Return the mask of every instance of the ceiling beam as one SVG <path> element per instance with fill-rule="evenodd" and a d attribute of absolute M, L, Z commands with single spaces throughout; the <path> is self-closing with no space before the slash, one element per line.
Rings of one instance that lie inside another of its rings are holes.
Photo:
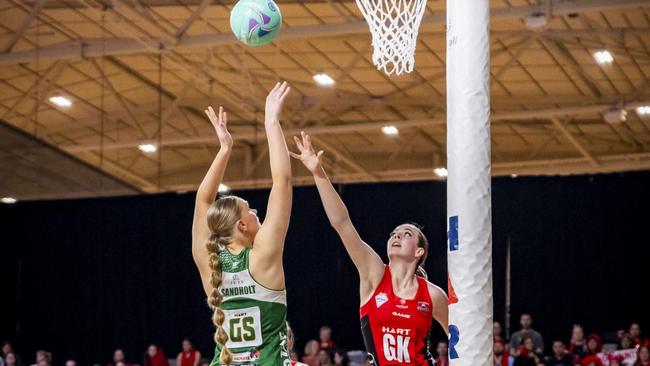
<path fill-rule="evenodd" d="M 23 19 L 23 21 L 18 28 L 13 34 L 2 49 L 2 53 L 9 53 L 20 39 L 31 23 L 33 19 L 37 17 L 39 13 L 47 1 L 48 0 L 37 0 L 33 6 L 31 11 Z"/>
<path fill-rule="evenodd" d="M 603 155 L 596 157 L 601 164 L 595 168 L 585 157 L 505 162 L 493 162 L 491 172 L 493 177 L 506 177 L 515 174 L 519 176 L 547 176 L 608 173 L 632 171 L 650 170 L 650 153 Z M 375 172 L 380 182 L 434 181 L 442 179 L 435 177 L 432 166 L 428 168 L 412 169 L 403 169 Z M 273 182 L 269 177 L 265 179 L 237 180 L 224 180 L 233 190 L 269 188 Z M 367 182 L 367 176 L 362 173 L 333 173 L 329 176 L 334 183 L 352 183 Z M 198 187 L 198 183 L 170 185 L 165 188 L 171 191 L 195 191 Z M 293 176 L 292 182 L 294 186 L 307 185 L 313 185 L 313 177 L 309 175 Z"/>
<path fill-rule="evenodd" d="M 60 44 L 41 48 L 38 53 L 34 50 L 21 52 L 0 54 L 0 65 L 6 65 L 19 63 L 32 62 L 38 57 L 42 60 L 61 59 L 73 59 L 111 55 L 122 55 L 126 54 L 159 52 L 160 49 L 166 49 L 186 47 L 208 47 L 232 45 L 238 42 L 230 32 L 219 34 L 207 34 L 190 36 L 186 35 L 179 40 L 167 41 L 155 37 L 148 40 L 121 39 L 92 43 L 82 40 L 72 45 Z M 368 24 L 363 20 L 348 22 L 291 27 L 283 30 L 279 35 L 278 40 L 302 39 L 307 38 L 341 36 L 368 32 Z M 576 13 L 613 9 L 632 8 L 648 6 L 648 0 L 590 0 L 578 2 L 567 2 L 553 3 L 552 12 L 554 16 Z M 515 6 L 492 9 L 490 13 L 491 20 L 498 20 L 524 18 L 534 12 L 539 12 L 538 6 Z M 443 12 L 427 15 L 421 21 L 421 31 L 444 25 L 447 15 Z"/>
<path fill-rule="evenodd" d="M 377 130 L 388 123 L 399 128 L 417 128 L 429 126 L 442 125 L 446 124 L 446 116 L 442 115 L 440 117 L 427 119 L 389 121 L 339 124 L 307 127 L 299 129 L 288 129 L 284 131 L 287 136 L 298 135 L 303 130 L 313 135 L 327 134 L 355 133 L 360 131 Z M 611 104 L 597 104 L 597 105 L 547 109 L 505 112 L 491 114 L 491 122 L 502 121 L 545 119 L 577 115 L 604 113 L 612 107 Z M 214 136 L 199 136 L 195 137 L 167 138 L 162 140 L 162 146 L 172 146 L 198 144 L 215 144 Z M 131 140 L 126 141 L 107 143 L 103 145 L 103 150 L 110 150 L 136 147 L 141 144 L 158 144 L 153 140 Z M 100 144 L 92 143 L 91 144 L 65 145 L 59 147 L 69 152 L 78 152 L 96 150 L 100 148 Z M 249 140 L 262 139 L 263 137 L 253 131 L 232 134 L 235 140 Z M 650 100 L 646 101 L 626 104 L 625 109 L 631 110 L 650 104 Z"/>
<path fill-rule="evenodd" d="M 175 35 L 178 40 L 184 37 L 187 31 L 191 26 L 200 16 L 207 7 L 212 4 L 213 0 L 201 0 L 201 2 L 191 15 L 178 29 Z"/>
<path fill-rule="evenodd" d="M 565 124 L 556 117 L 551 117 L 550 119 L 553 124 L 578 151 L 582 155 L 587 159 L 592 166 L 597 167 L 600 165 L 599 163 L 576 138 L 566 127 Z"/>

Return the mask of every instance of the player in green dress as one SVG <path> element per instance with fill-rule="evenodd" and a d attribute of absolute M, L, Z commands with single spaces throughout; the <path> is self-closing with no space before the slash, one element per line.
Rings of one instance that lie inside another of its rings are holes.
<path fill-rule="evenodd" d="M 284 272 L 282 262 L 284 243 L 288 227 L 292 201 L 291 166 L 287 147 L 279 120 L 283 104 L 291 88 L 285 83 L 277 84 L 266 98 L 265 129 L 269 147 L 270 167 L 273 181 L 264 222 L 260 223 L 256 210 L 249 207 L 248 201 L 236 196 L 225 196 L 215 200 L 232 150 L 233 140 L 227 128 L 227 115 L 220 106 L 218 116 L 210 106 L 206 112 L 215 129 L 221 146 L 219 151 L 197 191 L 192 232 L 192 253 L 200 274 L 209 305 L 214 312 L 216 351 L 211 366 L 228 365 L 256 365 L 265 366 L 290 364 L 286 343 L 286 316 L 287 310 Z"/>

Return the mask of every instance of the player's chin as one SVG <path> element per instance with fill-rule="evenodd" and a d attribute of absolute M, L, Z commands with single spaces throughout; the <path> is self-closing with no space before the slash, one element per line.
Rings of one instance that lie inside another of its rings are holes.
<path fill-rule="evenodd" d="M 402 257 L 404 253 L 403 252 L 403 248 L 399 246 L 392 246 L 392 245 L 388 247 L 387 253 L 389 257 Z"/>

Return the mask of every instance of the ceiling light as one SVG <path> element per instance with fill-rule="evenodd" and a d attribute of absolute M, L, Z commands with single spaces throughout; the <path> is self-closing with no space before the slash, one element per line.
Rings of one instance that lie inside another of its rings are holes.
<path fill-rule="evenodd" d="M 517 178 L 518 176 L 518 175 L 513 173 L 512 175 L 511 173 L 511 178 Z"/>
<path fill-rule="evenodd" d="M 157 151 L 157 147 L 155 145 L 151 144 L 142 144 L 138 145 L 138 147 L 142 152 L 147 153 L 153 153 Z"/>
<path fill-rule="evenodd" d="M 0 199 L 1 202 L 7 204 L 13 204 L 17 202 L 17 199 L 12 197 L 4 197 Z"/>
<path fill-rule="evenodd" d="M 623 109 L 612 109 L 610 110 L 604 114 L 604 119 L 607 123 L 614 124 L 625 122 L 627 118 L 627 111 Z"/>
<path fill-rule="evenodd" d="M 320 74 L 316 74 L 313 76 L 313 80 L 318 84 L 322 86 L 331 86 L 335 84 L 335 81 L 328 75 L 324 73 L 318 73 Z"/>
<path fill-rule="evenodd" d="M 546 27 L 547 23 L 547 17 L 542 13 L 533 13 L 527 17 L 525 23 L 526 27 L 530 30 L 536 31 L 540 31 L 544 29 Z"/>
<path fill-rule="evenodd" d="M 434 169 L 434 174 L 439 177 L 444 178 L 445 178 L 448 176 L 448 172 L 446 168 L 442 167 L 439 167 Z"/>
<path fill-rule="evenodd" d="M 230 187 L 224 184 L 220 184 L 218 190 L 219 193 L 225 193 L 229 191 L 230 191 Z"/>
<path fill-rule="evenodd" d="M 603 51 L 598 51 L 593 54 L 595 60 L 600 64 L 611 64 L 613 61 L 613 56 L 610 52 L 606 50 L 601 50 Z"/>
<path fill-rule="evenodd" d="M 650 116 L 650 105 L 646 105 L 648 106 L 641 106 L 636 109 L 636 113 L 637 113 L 639 117 L 646 117 Z"/>
<path fill-rule="evenodd" d="M 390 136 L 394 136 L 399 134 L 399 132 L 398 128 L 392 125 L 390 125 L 382 127 L 382 132 L 386 135 Z"/>
<path fill-rule="evenodd" d="M 53 96 L 49 98 L 50 102 L 60 107 L 66 108 L 71 106 L 72 102 L 67 98 L 63 96 Z"/>

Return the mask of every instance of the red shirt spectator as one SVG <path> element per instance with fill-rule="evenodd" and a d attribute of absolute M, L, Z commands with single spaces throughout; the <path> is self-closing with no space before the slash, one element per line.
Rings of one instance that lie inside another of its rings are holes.
<path fill-rule="evenodd" d="M 576 358 L 579 362 L 587 353 L 587 342 L 584 335 L 584 331 L 581 325 L 577 324 L 574 324 L 572 331 L 571 341 L 570 339 L 568 353 Z"/>
<path fill-rule="evenodd" d="M 162 348 L 158 348 L 157 346 L 152 344 L 148 348 L 147 352 L 145 353 L 143 362 L 144 366 L 170 366 L 163 352 Z"/>
<path fill-rule="evenodd" d="M 320 329 L 319 335 L 320 341 L 320 349 L 325 350 L 329 353 L 332 354 L 334 350 L 335 346 L 332 340 L 331 339 L 332 329 L 328 326 L 322 326 Z"/>
<path fill-rule="evenodd" d="M 584 366 L 603 366 L 603 364 L 599 357 L 598 357 L 594 355 L 588 355 L 583 359 L 582 364 Z"/>
<path fill-rule="evenodd" d="M 648 346 L 641 346 L 638 351 L 637 359 L 634 365 L 635 366 L 650 366 L 650 351 Z"/>
<path fill-rule="evenodd" d="M 192 344 L 189 339 L 185 338 L 182 343 L 182 351 L 177 355 L 176 366 L 198 366 L 201 359 L 201 353 L 197 350 L 194 349 Z"/>
<path fill-rule="evenodd" d="M 449 366 L 448 353 L 448 347 L 447 342 L 442 341 L 437 344 L 436 350 L 437 356 L 435 360 L 436 364 L 436 366 Z"/>
<path fill-rule="evenodd" d="M 600 336 L 599 335 L 591 333 L 587 338 L 587 350 L 586 355 L 595 355 L 600 352 L 601 352 L 602 348 L 602 344 Z"/>
<path fill-rule="evenodd" d="M 494 354 L 494 366 L 510 366 L 512 363 L 512 359 L 509 353 L 506 349 L 506 344 L 503 340 L 499 339 L 495 339 L 493 346 Z"/>

